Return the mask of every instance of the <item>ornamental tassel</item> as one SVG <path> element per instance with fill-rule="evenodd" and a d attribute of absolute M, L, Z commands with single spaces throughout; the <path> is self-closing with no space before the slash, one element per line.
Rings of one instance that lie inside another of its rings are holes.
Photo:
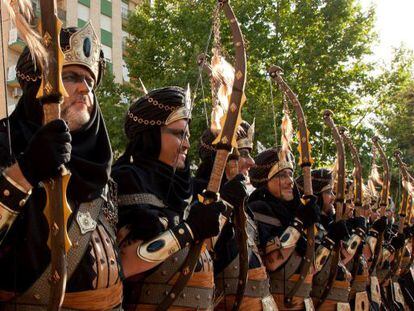
<path fill-rule="evenodd" d="M 284 159 L 288 160 L 291 153 L 291 144 L 293 137 L 293 128 L 292 123 L 287 106 L 288 105 L 284 105 L 284 115 L 282 119 L 281 128 L 281 145 L 282 145 L 279 159 Z"/>
<path fill-rule="evenodd" d="M 380 175 L 378 171 L 378 166 L 374 163 L 372 166 L 370 178 L 376 187 L 377 186 L 381 186 L 383 185 L 383 181 L 381 179 Z"/>
<path fill-rule="evenodd" d="M 368 178 L 368 188 L 372 196 L 376 197 L 377 199 L 378 195 L 378 192 L 376 187 L 382 186 L 383 184 L 382 182 L 379 174 L 377 165 L 374 163 L 373 162 L 371 170 L 370 175 Z"/>
<path fill-rule="evenodd" d="M 39 61 L 36 63 L 40 64 L 41 68 L 46 64 L 46 59 L 47 53 L 41 41 L 40 35 L 34 30 L 30 24 L 34 15 L 33 13 L 31 1 L 29 0 L 2 0 L 2 2 L 5 6 L 10 16 L 11 21 L 15 24 L 22 38 L 27 45 L 31 53 L 33 59 L 33 63 L 36 64 L 35 60 Z"/>
<path fill-rule="evenodd" d="M 213 102 L 213 106 L 211 120 L 211 132 L 218 134 L 221 129 L 221 122 L 228 109 L 229 103 L 229 99 L 231 95 L 234 79 L 234 68 L 218 53 L 217 49 L 213 49 L 213 56 L 211 60 L 212 93 Z"/>
<path fill-rule="evenodd" d="M 412 194 L 414 189 L 412 184 L 409 181 L 403 180 L 402 183 L 403 188 L 410 194 Z"/>

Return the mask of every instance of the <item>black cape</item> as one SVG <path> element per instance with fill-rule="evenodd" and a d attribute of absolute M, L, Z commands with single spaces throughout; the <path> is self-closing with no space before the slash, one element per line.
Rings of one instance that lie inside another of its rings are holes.
<path fill-rule="evenodd" d="M 50 251 L 47 245 L 48 227 L 43 211 L 45 204 L 45 191 L 39 187 L 34 187 L 31 196 L 23 208 L 0 247 L 0 290 L 23 292 L 38 278 L 50 262 Z M 95 107 L 91 116 L 91 120 L 82 128 L 72 133 L 72 154 L 71 159 L 67 166 L 70 170 L 72 175 L 69 183 L 67 196 L 74 215 L 80 203 L 92 200 L 100 196 L 103 192 L 109 178 L 112 159 L 112 153 L 107 132 L 99 106 L 95 97 Z M 9 143 L 7 131 L 7 120 L 1 120 L 0 125 L 0 167 L 6 167 L 12 164 L 19 153 L 23 152 L 34 133 L 40 128 L 41 105 L 35 99 L 34 89 L 26 89 L 15 110 L 9 118 L 11 137 L 12 154 L 9 153 Z M 92 282 L 95 277 L 92 266 L 94 262 L 88 250 L 67 285 L 67 292 L 93 289 Z"/>

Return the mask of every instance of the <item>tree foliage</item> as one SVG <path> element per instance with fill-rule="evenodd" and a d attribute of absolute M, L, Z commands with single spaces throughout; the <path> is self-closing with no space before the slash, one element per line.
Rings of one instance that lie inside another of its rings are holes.
<path fill-rule="evenodd" d="M 243 112 L 243 117 L 250 122 L 255 116 L 257 127 L 257 139 L 267 146 L 275 145 L 271 106 L 270 87 L 266 72 L 267 68 L 273 64 L 281 66 L 285 72 L 285 78 L 292 88 L 297 93 L 306 113 L 313 140 L 315 157 L 318 161 L 322 158 L 321 151 L 324 141 L 323 132 L 322 111 L 327 108 L 335 110 L 335 119 L 344 124 L 350 124 L 358 115 L 357 107 L 360 103 L 362 98 L 372 91 L 370 74 L 371 65 L 364 61 L 364 56 L 370 53 L 370 44 L 375 37 L 372 31 L 374 16 L 374 10 L 364 12 L 355 0 L 321 0 L 317 1 L 301 0 L 243 0 L 233 0 L 231 3 L 238 18 L 247 44 L 248 66 L 248 79 L 246 93 L 248 100 Z M 158 0 L 153 7 L 145 4 L 139 7 L 129 19 L 128 31 L 131 35 L 129 42 L 127 62 L 132 77 L 141 78 L 149 88 L 174 84 L 185 86 L 188 81 L 192 86 L 196 86 L 199 72 L 196 63 L 197 55 L 206 50 L 206 45 L 211 34 L 212 17 L 215 1 Z M 199 88 L 192 124 L 193 150 L 194 144 L 206 126 L 201 93 Z M 221 35 L 224 52 L 229 62 L 234 63 L 232 43 L 227 20 L 221 15 Z M 279 127 L 281 116 L 281 95 L 273 85 L 276 123 Z M 210 106 L 210 83 L 204 83 L 205 103 Z M 326 138 L 326 150 L 332 159 L 334 149 Z M 204 81 L 208 81 L 208 77 L 204 76 Z"/>
<path fill-rule="evenodd" d="M 298 96 L 307 117 L 316 166 L 331 164 L 336 153 L 330 130 L 323 125 L 322 115 L 323 109 L 332 109 L 336 123 L 348 127 L 355 144 L 360 150 L 365 176 L 369 172 L 371 161 L 371 137 L 377 133 L 383 137 L 389 157 L 395 148 L 401 148 L 409 164 L 413 162 L 413 85 L 412 71 L 413 57 L 403 49 L 395 51 L 395 57 L 390 68 L 367 62 L 367 55 L 371 55 L 371 44 L 377 39 L 373 29 L 375 14 L 374 7 L 364 11 L 356 0 L 232 0 L 231 4 L 240 23 L 247 47 L 248 73 L 246 92 L 247 102 L 243 109 L 243 118 L 249 121 L 256 117 L 256 139 L 267 147 L 275 145 L 280 137 L 279 129 L 282 116 L 282 96 L 276 86 L 269 81 L 266 72 L 269 65 L 277 65 L 283 68 L 285 79 Z M 196 96 L 191 127 L 191 155 L 193 160 L 200 135 L 207 126 L 206 116 L 210 115 L 211 97 L 209 78 L 203 73 L 200 77 L 196 62 L 197 56 L 203 52 L 210 53 L 212 46 L 212 13 L 217 1 L 157 0 L 151 8 L 149 4 L 140 5 L 130 16 L 128 24 L 127 64 L 130 72 L 131 82 L 129 89 L 114 84 L 112 77 L 107 77 L 101 88 L 100 99 L 114 148 L 119 152 L 123 150 L 125 143 L 122 126 L 126 105 L 118 103 L 123 96 L 138 97 L 143 94 L 138 78 L 142 79 L 148 89 L 171 85 L 185 86 L 190 83 Z M 221 14 L 221 39 L 224 54 L 230 63 L 234 63 L 234 54 L 228 22 Z M 352 160 L 348 158 L 348 169 L 352 170 Z M 277 140 L 274 133 L 274 124 L 277 128 Z"/>
<path fill-rule="evenodd" d="M 128 106 L 125 102 L 124 98 L 128 92 L 126 87 L 115 83 L 113 74 L 109 71 L 106 71 L 101 82 L 101 84 L 98 88 L 96 93 L 105 121 L 115 158 L 119 156 L 124 151 L 126 143 L 125 137 L 123 129 L 124 119 Z"/>

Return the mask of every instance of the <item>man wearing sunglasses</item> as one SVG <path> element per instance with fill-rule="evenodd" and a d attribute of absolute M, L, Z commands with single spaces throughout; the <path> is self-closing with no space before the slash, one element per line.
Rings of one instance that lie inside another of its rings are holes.
<path fill-rule="evenodd" d="M 316 198 L 312 197 L 305 206 L 301 203 L 299 191 L 295 185 L 293 176 L 294 168 L 294 159 L 290 152 L 286 152 L 281 148 L 270 148 L 257 155 L 255 159 L 255 165 L 251 168 L 249 173 L 252 184 L 256 189 L 249 197 L 249 207 L 253 212 L 258 229 L 259 239 L 259 248 L 261 252 L 263 261 L 269 274 L 270 282 L 270 291 L 277 305 L 279 310 L 304 310 L 307 306 L 305 299 L 309 302 L 312 278 L 311 272 L 304 276 L 304 280 L 290 301 L 285 300 L 286 296 L 300 279 L 299 268 L 305 253 L 306 243 L 304 229 L 309 228 L 319 219 L 319 209 L 316 203 Z"/>

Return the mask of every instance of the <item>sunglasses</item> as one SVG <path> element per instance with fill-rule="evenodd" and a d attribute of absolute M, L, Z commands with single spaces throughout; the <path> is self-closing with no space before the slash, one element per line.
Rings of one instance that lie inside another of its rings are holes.
<path fill-rule="evenodd" d="M 189 140 L 190 138 L 190 134 L 188 130 L 180 129 L 169 128 L 167 127 L 163 127 L 162 129 L 161 127 L 161 132 L 169 134 L 174 136 L 178 138 L 178 139 L 182 139 Z"/>

